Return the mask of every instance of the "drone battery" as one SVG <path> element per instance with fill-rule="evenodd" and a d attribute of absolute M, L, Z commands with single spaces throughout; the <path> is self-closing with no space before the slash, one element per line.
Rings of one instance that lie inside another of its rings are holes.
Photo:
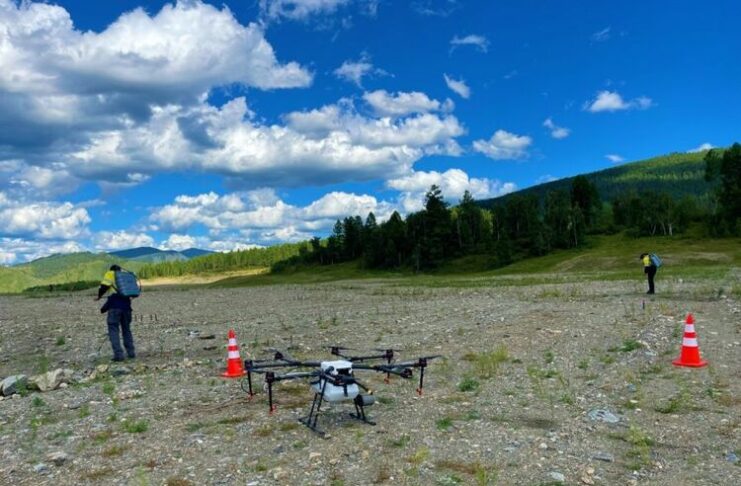
<path fill-rule="evenodd" d="M 339 386 L 335 385 L 330 382 L 325 383 L 326 380 L 320 378 L 319 382 L 312 384 L 312 389 L 317 393 L 322 393 L 322 388 L 324 387 L 323 399 L 329 402 L 335 402 L 349 400 L 353 400 L 359 393 L 359 388 L 357 384 L 350 384 L 346 386 Z M 344 360 L 338 360 L 334 361 L 328 361 L 322 362 L 320 366 L 322 370 L 333 376 L 344 375 L 352 375 L 352 363 Z"/>

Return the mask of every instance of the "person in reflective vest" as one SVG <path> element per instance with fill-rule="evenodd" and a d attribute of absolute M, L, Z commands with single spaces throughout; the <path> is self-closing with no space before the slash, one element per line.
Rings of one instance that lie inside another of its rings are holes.
<path fill-rule="evenodd" d="M 654 278 L 657 272 L 657 268 L 652 261 L 648 253 L 643 253 L 640 257 L 644 266 L 644 272 L 647 276 L 649 288 L 647 294 L 651 295 L 655 293 Z"/>
<path fill-rule="evenodd" d="M 114 289 L 100 310 L 103 313 L 107 313 L 107 318 L 108 334 L 113 353 L 113 361 L 124 361 L 124 350 L 121 346 L 120 336 L 123 336 L 123 344 L 127 355 L 130 359 L 134 359 L 136 355 L 133 337 L 131 330 L 132 313 L 131 298 L 120 294 L 116 288 L 116 283 L 115 272 L 122 270 L 118 265 L 112 265 L 109 270 L 105 273 L 101 282 L 96 300 L 100 300 L 109 290 Z"/>

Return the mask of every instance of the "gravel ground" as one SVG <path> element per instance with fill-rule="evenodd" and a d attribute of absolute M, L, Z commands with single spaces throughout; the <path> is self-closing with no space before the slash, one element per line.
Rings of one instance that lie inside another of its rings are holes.
<path fill-rule="evenodd" d="M 4 484 L 247 484 L 251 485 L 296 484 L 605 484 L 741 484 L 741 304 L 720 289 L 723 283 L 657 283 L 660 294 L 649 300 L 641 291 L 644 282 L 592 282 L 526 286 L 453 288 L 404 287 L 388 281 L 366 281 L 304 286 L 193 290 L 149 290 L 135 302 L 135 331 L 138 359 L 106 368 L 110 355 L 103 320 L 91 291 L 43 298 L 0 296 L 0 378 L 62 368 L 74 369 L 77 383 L 45 393 L 29 392 L 0 400 L 0 482 Z M 225 365 L 226 330 L 235 328 L 243 356 L 265 357 L 267 346 L 286 348 L 297 357 L 330 358 L 326 346 L 338 344 L 359 348 L 401 348 L 404 356 L 444 354 L 428 368 L 424 397 L 415 395 L 416 382 L 394 379 L 386 386 L 381 375 L 362 374 L 375 391 L 377 403 L 367 410 L 376 427 L 350 420 L 347 404 L 333 406 L 318 422 L 330 435 L 322 439 L 296 421 L 307 412 L 312 396 L 305 382 L 282 383 L 276 388 L 277 412 L 270 417 L 263 390 L 249 403 L 239 381 L 218 378 Z M 672 367 L 682 339 L 682 324 L 688 311 L 694 313 L 701 350 L 711 365 L 698 369 Z M 190 331 L 217 335 L 215 340 L 197 339 Z M 600 417 L 619 421 L 593 420 L 597 409 L 605 411 Z"/>

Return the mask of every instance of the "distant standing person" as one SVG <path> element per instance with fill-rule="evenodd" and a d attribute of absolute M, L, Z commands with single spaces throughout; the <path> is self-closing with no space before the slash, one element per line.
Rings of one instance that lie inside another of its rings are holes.
<path fill-rule="evenodd" d="M 644 252 L 640 257 L 644 266 L 644 272 L 647 276 L 649 288 L 647 294 L 651 295 L 655 293 L 654 280 L 657 270 L 657 266 L 653 262 L 649 254 Z"/>
<path fill-rule="evenodd" d="M 102 314 L 107 312 L 108 335 L 113 351 L 113 361 L 124 361 L 124 351 L 120 344 L 119 331 L 123 338 L 123 342 L 127 356 L 131 359 L 136 358 L 135 348 L 131 328 L 132 315 L 131 298 L 122 294 L 116 286 L 116 272 L 122 271 L 121 267 L 113 264 L 105 274 L 101 282 L 96 300 L 100 300 L 111 288 L 115 291 L 107 298 L 105 303 L 100 310 Z"/>

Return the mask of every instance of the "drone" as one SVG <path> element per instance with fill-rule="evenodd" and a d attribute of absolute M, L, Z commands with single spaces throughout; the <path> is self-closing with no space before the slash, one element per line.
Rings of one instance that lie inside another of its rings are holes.
<path fill-rule="evenodd" d="M 255 396 L 253 389 L 253 373 L 264 374 L 268 394 L 269 414 L 273 414 L 277 408 L 273 398 L 273 384 L 282 381 L 298 379 L 309 379 L 310 389 L 315 393 L 308 415 L 298 420 L 314 432 L 323 437 L 327 434 L 318 428 L 317 424 L 321 408 L 323 402 L 333 403 L 347 401 L 352 401 L 356 413 L 350 413 L 351 417 L 369 425 L 377 425 L 365 414 L 365 408 L 375 403 L 373 391 L 355 378 L 354 371 L 372 371 L 386 374 L 384 382 L 389 383 L 392 375 L 407 379 L 413 378 L 413 368 L 419 368 L 419 382 L 416 391 L 419 396 L 423 396 L 424 377 L 425 369 L 431 360 L 440 357 L 439 355 L 427 356 L 399 362 L 394 361 L 396 349 L 375 349 L 376 354 L 360 355 L 353 355 L 346 353 L 352 349 L 339 346 L 330 346 L 330 353 L 339 359 L 322 361 L 314 360 L 304 361 L 294 359 L 280 350 L 271 349 L 274 353 L 273 358 L 257 360 L 249 359 L 244 360 L 244 367 L 247 374 L 248 396 L 249 401 Z M 310 371 L 290 371 L 281 375 L 274 371 L 282 368 L 315 368 Z"/>

